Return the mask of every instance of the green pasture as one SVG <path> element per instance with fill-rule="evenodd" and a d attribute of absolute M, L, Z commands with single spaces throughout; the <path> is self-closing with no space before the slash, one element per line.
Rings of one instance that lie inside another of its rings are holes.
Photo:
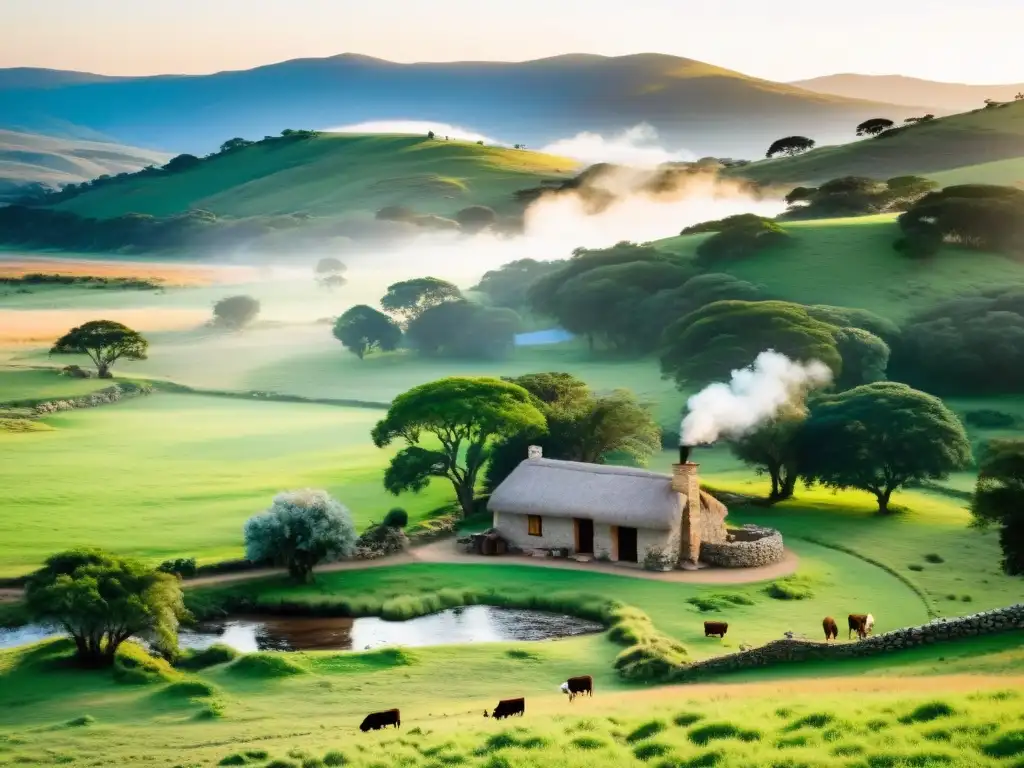
<path fill-rule="evenodd" d="M 79 379 L 58 375 L 54 370 L 4 370 L 0 371 L 0 406 L 8 403 L 29 400 L 59 399 L 78 397 L 111 385 L 112 381 L 93 378 L 89 379 Z"/>
<path fill-rule="evenodd" d="M 1017 157 L 1007 159 L 956 168 L 928 175 L 942 186 L 979 183 L 1021 187 L 1024 186 L 1024 157 Z"/>
<path fill-rule="evenodd" d="M 451 500 L 451 489 L 438 481 L 422 494 L 395 498 L 385 492 L 380 479 L 391 452 L 373 448 L 368 433 L 383 411 L 160 393 L 109 406 L 63 413 L 42 420 L 53 430 L 23 434 L 0 432 L 0 498 L 4 498 L 0 526 L 0 575 L 9 576 L 28 572 L 56 549 L 89 544 L 154 560 L 190 555 L 206 562 L 242 555 L 242 525 L 249 516 L 267 507 L 276 492 L 301 487 L 325 488 L 350 508 L 359 527 L 380 519 L 391 506 L 404 505 L 413 521 Z"/>
<path fill-rule="evenodd" d="M 824 304 L 864 309 L 898 322 L 952 295 L 1024 281 L 1024 263 L 994 254 L 984 254 L 946 246 L 936 257 L 925 260 L 910 259 L 893 250 L 893 244 L 901 235 L 893 214 L 855 218 L 782 223 L 791 236 L 789 242 L 748 258 L 721 265 L 715 269 L 762 286 L 772 297 L 808 304 Z M 688 235 L 657 241 L 660 250 L 689 257 L 706 235 Z"/>
<path fill-rule="evenodd" d="M 232 217 L 267 216 L 303 212 L 314 216 L 333 217 L 358 211 L 373 212 L 387 205 L 411 206 L 421 213 L 449 214 L 474 203 L 507 208 L 516 190 L 538 185 L 543 179 L 571 177 L 577 168 L 576 161 L 535 152 L 478 145 L 472 142 L 431 140 L 424 136 L 393 135 L 325 134 L 315 139 L 253 146 L 212 159 L 195 168 L 167 176 L 134 178 L 84 193 L 56 206 L 86 217 L 111 218 L 130 211 L 164 217 L 197 208 Z"/>
<path fill-rule="evenodd" d="M 616 647 L 601 636 L 551 642 L 424 648 L 396 652 L 291 654 L 286 666 L 262 663 L 219 665 L 188 676 L 156 664 L 148 685 L 118 683 L 110 672 L 81 672 L 61 665 L 69 649 L 60 641 L 0 653 L 0 706 L 6 714 L 0 727 L 0 765 L 221 765 L 289 766 L 488 766 L 697 766 L 951 766 L 955 768 L 1010 768 L 1024 753 L 1020 737 L 1024 700 L 1016 687 L 1020 679 L 1019 637 L 981 638 L 890 655 L 886 665 L 858 661 L 817 670 L 814 679 L 776 680 L 765 674 L 750 684 L 705 685 L 629 690 L 606 672 Z M 356 727 L 367 712 L 400 705 L 403 728 L 362 735 Z M 569 704 L 556 688 L 568 675 L 582 672 L 594 674 L 596 695 Z M 481 717 L 500 697 L 527 696 L 526 716 L 500 722 Z M 947 658 L 972 657 L 978 678 L 926 678 L 944 667 Z"/>

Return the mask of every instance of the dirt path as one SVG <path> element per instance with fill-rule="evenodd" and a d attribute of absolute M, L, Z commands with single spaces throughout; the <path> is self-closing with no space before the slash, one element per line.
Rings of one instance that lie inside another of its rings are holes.
<path fill-rule="evenodd" d="M 326 564 L 317 569 L 318 573 L 358 570 L 418 563 L 433 563 L 489 566 L 498 565 L 516 565 L 603 573 L 618 576 L 676 583 L 706 584 L 710 585 L 743 584 L 779 578 L 794 573 L 799 565 L 799 557 L 787 548 L 783 560 L 773 565 L 755 568 L 735 569 L 711 567 L 697 571 L 652 572 L 633 566 L 594 562 L 583 564 L 569 560 L 513 555 L 498 557 L 487 557 L 465 554 L 456 549 L 454 539 L 445 539 L 412 549 L 402 554 L 371 560 L 355 560 Z M 190 588 L 241 582 L 287 573 L 283 568 L 263 568 L 248 571 L 207 576 L 187 580 L 183 585 Z M 0 589 L 0 602 L 14 602 L 22 597 L 22 589 Z"/>

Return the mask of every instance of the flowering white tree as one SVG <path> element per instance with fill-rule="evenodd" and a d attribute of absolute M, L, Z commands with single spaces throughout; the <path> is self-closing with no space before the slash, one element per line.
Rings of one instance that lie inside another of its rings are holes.
<path fill-rule="evenodd" d="M 353 555 L 357 534 L 349 510 L 323 490 L 304 489 L 277 494 L 269 509 L 252 517 L 245 523 L 244 532 L 247 559 L 253 562 L 268 562 L 287 567 L 292 578 L 302 582 L 311 582 L 313 569 L 318 563 L 335 561 Z"/>

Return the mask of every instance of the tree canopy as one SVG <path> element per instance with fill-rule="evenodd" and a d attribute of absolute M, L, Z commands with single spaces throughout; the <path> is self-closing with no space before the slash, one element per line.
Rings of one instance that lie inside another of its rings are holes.
<path fill-rule="evenodd" d="M 216 302 L 213 309 L 213 324 L 217 326 L 234 330 L 238 330 L 250 324 L 259 314 L 261 306 L 259 300 L 247 295 L 238 295 L 224 298 Z"/>
<path fill-rule="evenodd" d="M 110 378 L 110 369 L 116 361 L 122 358 L 129 360 L 146 360 L 148 351 L 148 342 L 141 334 L 118 322 L 106 320 L 97 320 L 88 322 L 71 330 L 56 341 L 49 354 L 86 354 L 97 367 L 98 375 L 102 378 Z"/>
<path fill-rule="evenodd" d="M 896 245 L 914 255 L 930 255 L 930 250 L 916 251 L 912 246 L 917 243 L 935 246 L 944 242 L 957 244 L 970 249 L 991 251 L 1014 255 L 1024 253 L 1024 191 L 1013 187 L 990 185 L 956 185 L 932 192 L 920 198 L 897 220 L 906 238 Z"/>
<path fill-rule="evenodd" d="M 357 534 L 349 510 L 323 490 L 304 489 L 277 494 L 268 509 L 252 517 L 244 525 L 244 535 L 247 560 L 256 563 L 268 563 L 287 567 L 291 577 L 303 584 L 312 580 L 314 567 L 323 562 L 331 562 L 350 556 L 354 553 Z"/>
<path fill-rule="evenodd" d="M 788 241 L 788 234 L 776 221 L 762 217 L 746 214 L 708 223 L 717 227 L 711 237 L 700 243 L 696 250 L 698 264 L 705 269 L 722 263 L 750 257 L 769 247 L 783 244 Z"/>
<path fill-rule="evenodd" d="M 759 474 L 763 472 L 769 476 L 771 483 L 769 501 L 780 501 L 792 497 L 799 474 L 800 432 L 808 414 L 802 403 L 783 408 L 776 416 L 747 433 L 729 440 L 729 447 L 735 457 L 749 466 L 756 467 Z"/>
<path fill-rule="evenodd" d="M 914 176 L 895 177 L 884 182 L 865 177 L 848 176 L 833 179 L 816 188 L 806 187 L 797 187 L 788 194 L 785 199 L 790 208 L 781 216 L 786 219 L 797 220 L 850 217 L 905 210 L 927 194 L 938 188 L 938 184 L 924 177 Z"/>
<path fill-rule="evenodd" d="M 1009 575 L 1024 575 L 1024 439 L 999 439 L 988 442 L 982 450 L 979 465 L 979 472 L 971 509 L 977 523 L 983 527 L 994 524 L 999 527 L 1000 543 L 1003 555 L 1002 564 L 1003 570 Z"/>
<path fill-rule="evenodd" d="M 524 375 L 507 381 L 520 385 L 532 395 L 546 422 L 546 433 L 538 434 L 533 428 L 501 440 L 492 449 L 485 477 L 485 487 L 493 491 L 527 455 L 529 445 L 538 444 L 549 458 L 603 464 L 609 454 L 621 453 L 641 465 L 660 447 L 660 430 L 652 415 L 649 405 L 642 403 L 627 389 L 599 395 L 591 392 L 584 382 L 569 374 L 550 372 Z"/>
<path fill-rule="evenodd" d="M 455 300 L 442 303 L 428 308 L 409 322 L 406 335 L 409 345 L 423 355 L 459 358 L 488 359 L 500 358 L 511 352 L 520 323 L 518 314 L 507 308 L 486 307 L 466 300 Z"/>
<path fill-rule="evenodd" d="M 526 258 L 513 261 L 503 265 L 497 269 L 486 272 L 478 283 L 472 290 L 486 293 L 493 305 L 517 310 L 527 305 L 527 292 L 538 279 L 564 266 L 565 262 L 560 260 L 550 261 L 542 261 Z"/>
<path fill-rule="evenodd" d="M 394 398 L 386 416 L 372 429 L 372 440 L 381 449 L 399 438 L 407 444 L 391 461 L 384 478 L 385 489 L 396 495 L 404 491 L 422 491 L 433 477 L 444 477 L 451 482 L 464 515 L 472 512 L 477 479 L 495 441 L 521 433 L 542 434 L 546 428 L 545 420 L 534 399 L 523 387 L 499 379 L 450 377 L 418 386 Z M 430 435 L 440 447 L 425 448 L 420 444 L 425 435 Z"/>
<path fill-rule="evenodd" d="M 800 465 L 803 476 L 810 481 L 838 489 L 855 488 L 875 494 L 880 512 L 889 513 L 891 493 L 911 482 L 945 479 L 950 472 L 966 468 L 972 460 L 970 445 L 962 422 L 936 397 L 895 382 L 880 382 L 860 386 L 840 393 L 821 396 L 812 403 L 810 414 L 801 432 Z"/>
<path fill-rule="evenodd" d="M 169 654 L 176 650 L 178 622 L 187 617 L 178 578 L 171 574 L 161 572 L 134 560 L 114 556 L 96 549 L 74 549 L 48 557 L 43 567 L 29 578 L 25 592 L 26 609 L 33 620 L 61 628 L 71 636 L 75 644 L 77 661 L 86 666 L 111 666 L 121 644 L 130 637 L 145 634 L 153 637 L 160 648 Z"/>
<path fill-rule="evenodd" d="M 894 121 L 886 118 L 873 118 L 864 121 L 857 126 L 856 131 L 856 136 L 876 136 L 889 129 L 895 125 Z"/>
<path fill-rule="evenodd" d="M 447 281 L 432 277 L 422 277 L 399 282 L 388 286 L 386 294 L 381 298 L 380 303 L 385 312 L 397 316 L 407 323 L 417 318 L 428 309 L 446 302 L 460 300 L 462 295 L 458 287 Z"/>
<path fill-rule="evenodd" d="M 326 288 L 333 288 L 343 286 L 347 281 L 343 274 L 347 269 L 345 264 L 335 257 L 324 257 L 319 260 L 316 265 L 314 270 L 316 279 L 319 284 Z"/>
<path fill-rule="evenodd" d="M 333 335 L 341 342 L 344 347 L 361 359 L 368 353 L 376 350 L 383 351 L 394 351 L 402 341 L 402 331 L 393 320 L 381 312 L 366 305 L 357 305 L 348 309 L 336 321 L 333 328 Z"/>
<path fill-rule="evenodd" d="M 816 143 L 814 140 L 801 136 L 788 136 L 777 140 L 771 144 L 766 154 L 766 158 L 772 158 L 779 154 L 783 154 L 789 156 L 794 156 L 806 152 L 815 147 Z"/>
<path fill-rule="evenodd" d="M 478 205 L 474 205 L 460 210 L 455 214 L 454 218 L 465 232 L 475 233 L 481 231 L 493 225 L 497 220 L 497 216 L 494 210 L 486 206 Z"/>
<path fill-rule="evenodd" d="M 1024 283 L 958 295 L 913 316 L 905 323 L 901 340 L 893 348 L 892 371 L 900 379 L 932 392 L 949 395 L 1009 394 L 1024 391 Z"/>
<path fill-rule="evenodd" d="M 762 350 L 772 349 L 792 359 L 804 362 L 815 359 L 827 364 L 837 376 L 842 373 L 842 360 L 836 345 L 834 326 L 816 319 L 801 305 L 777 301 L 720 301 L 708 305 L 682 318 L 666 329 L 663 339 L 661 366 L 663 374 L 675 380 L 679 386 L 691 386 L 728 378 L 732 370 L 749 366 Z"/>

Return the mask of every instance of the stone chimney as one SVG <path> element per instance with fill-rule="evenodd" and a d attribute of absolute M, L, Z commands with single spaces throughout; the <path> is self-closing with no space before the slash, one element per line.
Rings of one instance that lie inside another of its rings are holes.
<path fill-rule="evenodd" d="M 681 544 L 680 549 L 680 563 L 688 561 L 696 566 L 699 558 L 701 539 L 701 511 L 699 470 L 699 464 L 689 461 L 690 446 L 680 446 L 680 463 L 672 465 L 672 490 L 685 496 L 686 501 L 682 516 Z"/>
<path fill-rule="evenodd" d="M 542 458 L 542 449 L 540 446 L 532 445 L 528 447 L 528 459 L 538 459 Z"/>

